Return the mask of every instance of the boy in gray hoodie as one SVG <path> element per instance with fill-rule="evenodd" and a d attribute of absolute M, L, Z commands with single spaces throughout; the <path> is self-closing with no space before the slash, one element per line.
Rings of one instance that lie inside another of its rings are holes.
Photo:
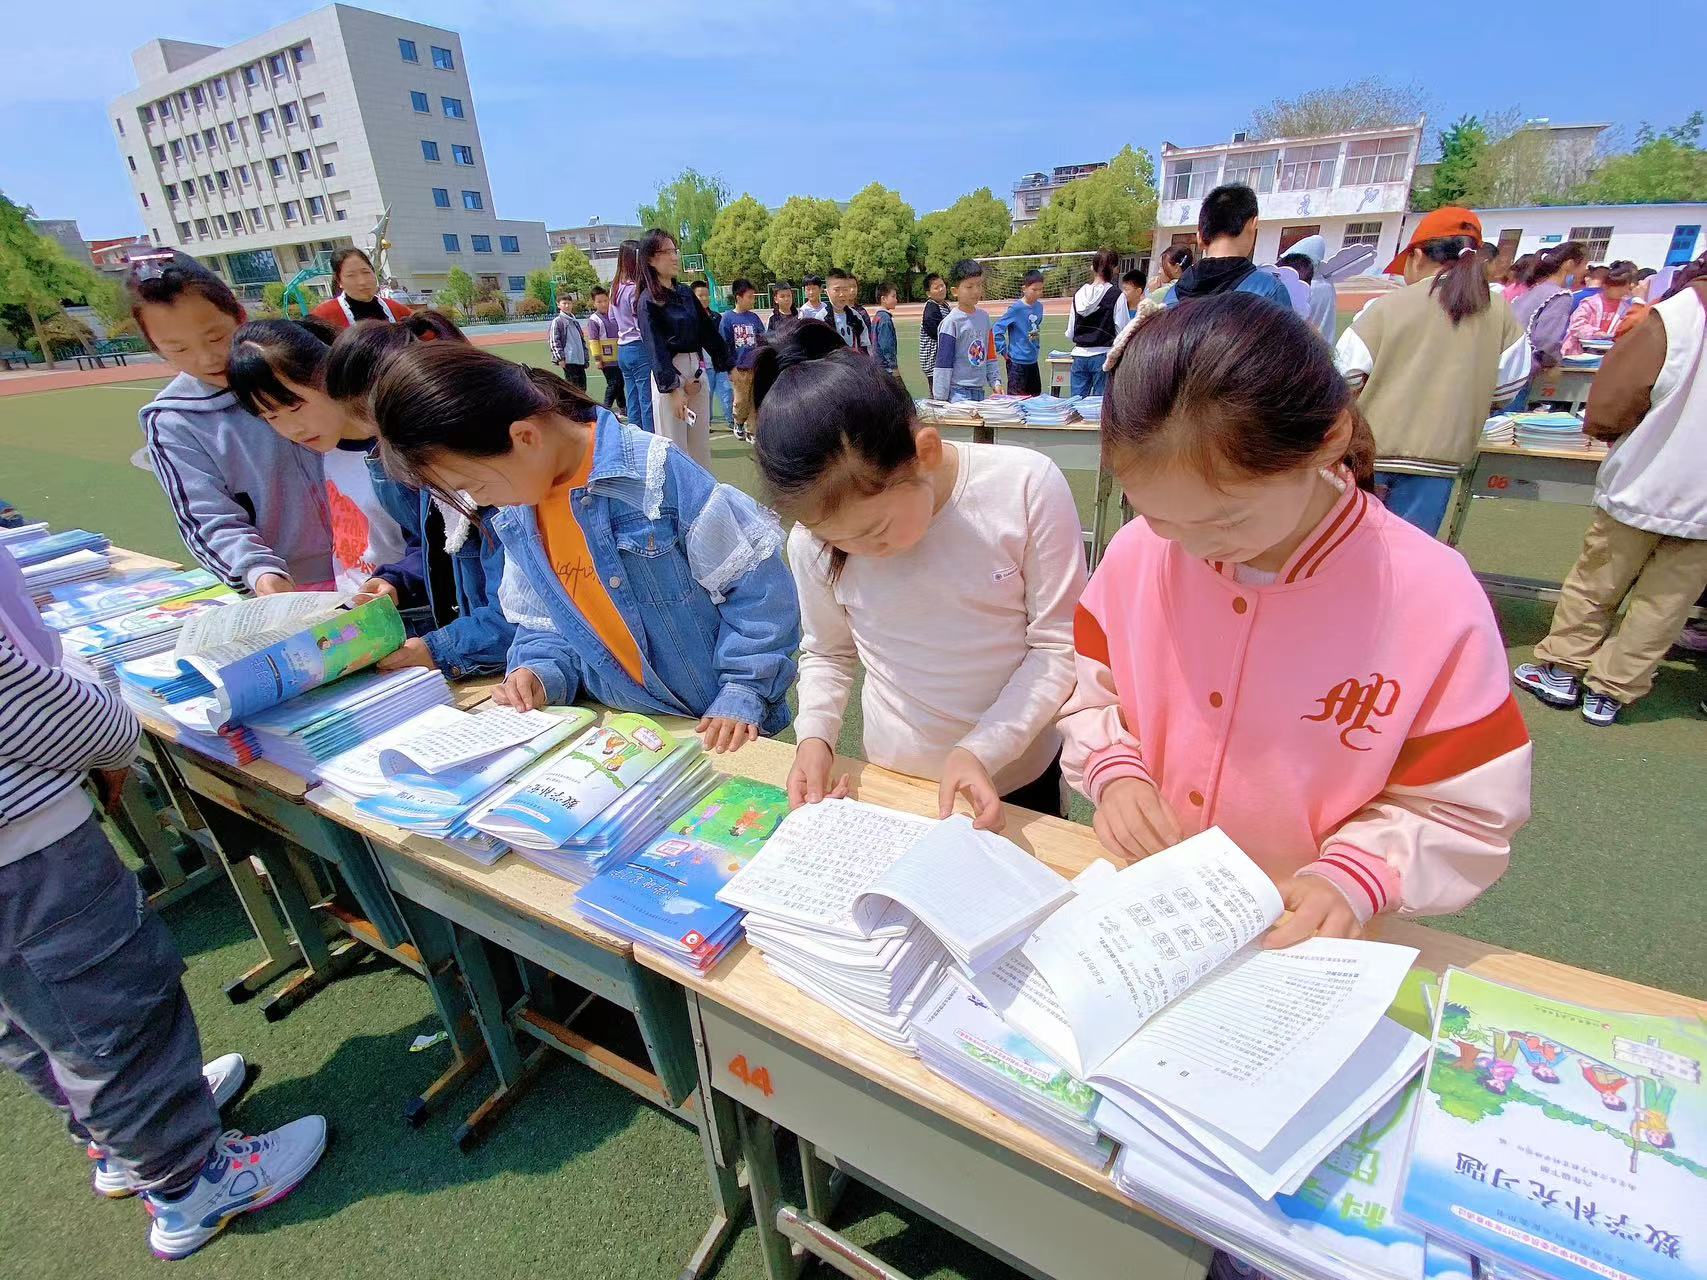
<path fill-rule="evenodd" d="M 262 595 L 332 582 L 331 519 L 319 455 L 285 439 L 240 407 L 225 384 L 230 340 L 245 313 L 225 283 L 185 254 L 165 252 L 133 260 L 127 287 L 132 315 L 147 342 L 179 375 L 138 414 L 150 462 L 168 498 L 185 545 L 198 563 L 234 588 Z"/>

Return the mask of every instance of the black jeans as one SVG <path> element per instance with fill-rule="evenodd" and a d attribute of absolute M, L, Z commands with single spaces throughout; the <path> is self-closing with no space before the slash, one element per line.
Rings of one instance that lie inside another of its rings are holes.
<path fill-rule="evenodd" d="M 566 381 L 585 392 L 587 384 L 586 375 L 586 364 L 562 364 L 560 368 L 562 375 Z"/>
<path fill-rule="evenodd" d="M 1059 751 L 1047 768 L 1034 780 L 1017 788 L 1001 797 L 1003 803 L 1062 818 L 1067 818 L 1067 800 L 1061 765 L 1061 757 Z"/>
<path fill-rule="evenodd" d="M 1041 395 L 1042 387 L 1039 364 L 1035 362 L 1021 363 L 1008 358 L 1006 362 L 1008 382 L 1007 391 L 1009 395 Z"/>
<path fill-rule="evenodd" d="M 623 377 L 619 365 L 600 365 L 600 370 L 605 380 L 604 408 L 626 415 L 626 401 Z"/>

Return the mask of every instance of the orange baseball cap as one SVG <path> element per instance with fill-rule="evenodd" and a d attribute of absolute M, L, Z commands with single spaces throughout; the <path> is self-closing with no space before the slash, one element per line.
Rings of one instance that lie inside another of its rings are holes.
<path fill-rule="evenodd" d="M 1396 275 L 1402 274 L 1405 259 L 1414 248 L 1433 240 L 1459 236 L 1469 236 L 1480 242 L 1483 238 L 1482 226 L 1478 217 L 1469 208 L 1446 206 L 1429 212 L 1416 226 L 1409 241 L 1399 252 L 1385 270 L 1385 274 Z"/>

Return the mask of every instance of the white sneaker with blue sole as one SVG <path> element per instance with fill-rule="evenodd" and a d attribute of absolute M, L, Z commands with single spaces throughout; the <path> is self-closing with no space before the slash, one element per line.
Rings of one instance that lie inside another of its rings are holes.
<path fill-rule="evenodd" d="M 1549 705 L 1561 708 L 1575 707 L 1583 694 L 1577 675 L 1549 663 L 1523 663 L 1516 668 L 1513 675 L 1515 682 Z"/>
<path fill-rule="evenodd" d="M 283 1199 L 308 1175 L 324 1152 L 328 1128 L 324 1116 L 308 1115 L 261 1136 L 246 1136 L 233 1129 L 218 1139 L 191 1189 L 170 1200 L 155 1192 L 143 1193 L 151 1213 L 150 1248 L 157 1257 L 171 1260 L 186 1257 L 205 1245 L 239 1215 L 265 1208 Z"/>
<path fill-rule="evenodd" d="M 248 1065 L 240 1053 L 229 1053 L 204 1065 L 203 1076 L 213 1096 L 217 1108 L 222 1109 L 241 1092 L 247 1083 L 249 1074 Z M 87 1153 L 95 1164 L 92 1185 L 96 1194 L 113 1199 L 127 1198 L 136 1194 L 140 1188 L 130 1173 L 109 1161 L 105 1152 L 97 1144 L 89 1143 Z"/>

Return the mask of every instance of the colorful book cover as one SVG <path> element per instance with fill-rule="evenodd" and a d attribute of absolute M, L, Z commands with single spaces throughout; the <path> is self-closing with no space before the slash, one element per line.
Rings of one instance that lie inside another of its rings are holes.
<path fill-rule="evenodd" d="M 1707 1096 L 1700 1071 L 1707 1054 L 1707 1027 L 1681 1019 L 1597 1010 L 1532 994 L 1454 969 L 1446 977 L 1401 1200 L 1400 1213 L 1427 1231 L 1486 1259 L 1563 1280 L 1707 1280 Z"/>
<path fill-rule="evenodd" d="M 65 651 L 85 658 L 97 656 L 125 643 L 144 637 L 177 632 L 189 618 L 216 608 L 224 607 L 237 599 L 237 595 L 225 586 L 216 586 L 158 603 L 121 616 L 72 628 L 63 633 L 62 644 Z"/>
<path fill-rule="evenodd" d="M 624 934 L 644 938 L 664 949 L 689 957 L 699 956 L 710 947 L 728 941 L 731 925 L 744 913 L 717 900 L 716 892 L 747 861 L 748 854 L 673 834 L 658 839 L 628 862 L 597 874 L 578 893 L 578 904 L 589 916 L 615 921 Z"/>
<path fill-rule="evenodd" d="M 704 800 L 677 819 L 669 828 L 672 833 L 750 856 L 758 851 L 789 812 L 787 793 L 779 788 L 742 777 L 727 777 Z"/>
<path fill-rule="evenodd" d="M 51 593 L 53 603 L 42 610 L 44 622 L 61 631 L 115 617 L 220 586 L 218 580 L 204 569 L 168 572 L 147 570 L 118 579 L 56 587 Z"/>
<path fill-rule="evenodd" d="M 8 544 L 6 548 L 12 555 L 20 568 L 35 566 L 80 551 L 105 551 L 110 544 L 106 536 L 75 528 L 19 543 Z"/>

